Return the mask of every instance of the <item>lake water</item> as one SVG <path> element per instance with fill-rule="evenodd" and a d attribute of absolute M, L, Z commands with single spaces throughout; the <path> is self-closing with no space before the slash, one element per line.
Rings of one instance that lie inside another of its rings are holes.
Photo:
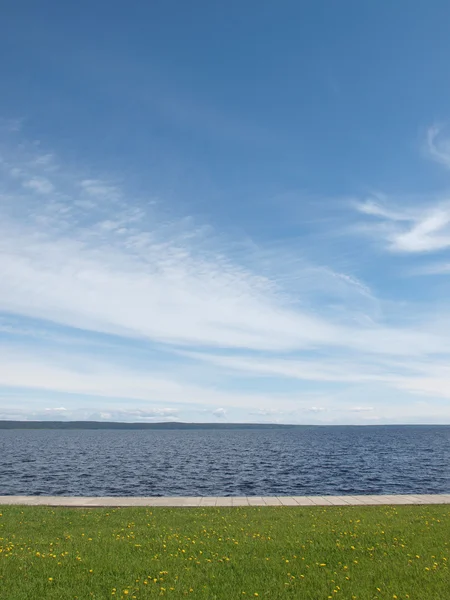
<path fill-rule="evenodd" d="M 104 495 L 161 496 L 295 495 L 413 493 L 450 493 L 450 426 L 381 426 L 377 427 L 321 427 L 282 429 L 224 430 L 139 430 L 135 431 L 87 430 L 0 430 L 0 495 L 49 495 L 100 496 Z"/>

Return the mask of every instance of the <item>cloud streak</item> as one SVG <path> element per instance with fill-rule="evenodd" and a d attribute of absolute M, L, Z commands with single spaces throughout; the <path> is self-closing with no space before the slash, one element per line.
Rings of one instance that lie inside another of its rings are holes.
<path fill-rule="evenodd" d="M 450 169 L 450 142 L 449 138 L 443 135 L 444 129 L 441 125 L 433 125 L 427 130 L 426 143 L 426 152 L 432 159 L 445 167 Z"/>
<path fill-rule="evenodd" d="M 260 265 L 256 256 L 252 266 L 234 252 L 228 253 L 234 242 L 215 242 L 212 235 L 189 219 L 177 222 L 165 222 L 149 208 L 130 198 L 120 188 L 101 179 L 77 179 L 62 170 L 52 157 L 52 167 L 59 175 L 47 189 L 35 171 L 49 169 L 48 161 L 40 161 L 38 157 L 28 157 L 26 161 L 8 165 L 9 173 L 14 169 L 26 174 L 26 182 L 39 182 L 39 201 L 14 187 L 15 177 L 10 177 L 4 196 L 0 226 L 0 310 L 28 317 L 47 320 L 71 327 L 150 340 L 169 344 L 287 351 L 330 344 L 338 346 L 355 337 L 342 322 L 305 307 L 316 297 L 325 294 L 344 294 L 346 304 L 351 296 L 370 298 L 370 290 L 353 276 L 326 268 L 293 263 L 296 274 L 286 272 L 283 281 L 277 277 L 276 262 L 272 268 L 261 268 L 262 262 L 269 263 L 266 250 Z M 295 280 L 295 297 L 291 287 Z"/>
<path fill-rule="evenodd" d="M 26 146 L 20 150 L 3 149 L 0 213 L 0 329 L 4 340 L 0 346 L 0 385 L 6 388 L 99 398 L 100 414 L 114 418 L 121 413 L 103 406 L 110 399 L 144 403 L 133 415 L 139 419 L 172 418 L 176 413 L 145 413 L 147 403 L 208 407 L 213 418 L 229 418 L 230 409 L 242 409 L 270 416 L 274 403 L 284 416 L 301 409 L 304 414 L 333 415 L 332 401 L 339 402 L 342 414 L 376 414 L 376 405 L 338 399 L 333 393 L 356 389 L 375 389 L 448 398 L 448 375 L 441 369 L 432 371 L 429 360 L 440 366 L 450 353 L 450 321 L 445 311 L 432 322 L 428 317 L 402 318 L 397 306 L 378 297 L 364 279 L 333 265 L 319 264 L 286 246 L 280 249 L 275 242 L 246 243 L 225 231 L 218 231 L 191 216 L 171 220 L 148 196 L 138 197 L 110 178 L 69 169 L 54 154 Z M 355 205 L 361 218 L 375 220 L 372 230 L 392 253 L 412 254 L 442 251 L 450 245 L 450 202 L 418 207 L 390 206 L 385 197 L 375 197 Z M 269 381 L 276 381 L 276 392 L 264 391 Z M 63 415 L 63 400 L 52 410 Z M 414 310 L 403 301 L 402 312 Z M 127 357 L 124 347 L 132 349 Z"/>
<path fill-rule="evenodd" d="M 392 203 L 386 195 L 378 194 L 361 202 L 357 202 L 353 205 L 359 213 L 373 219 L 356 230 L 369 235 L 381 242 L 389 252 L 401 254 L 417 254 L 442 252 L 450 248 L 450 194 L 444 195 L 439 199 L 428 198 L 412 201 L 405 205 L 405 201 Z M 427 155 L 436 162 L 450 169 L 450 139 L 444 136 L 444 128 L 437 126 L 428 128 L 425 147 Z"/>
<path fill-rule="evenodd" d="M 411 208 L 403 209 L 399 207 L 391 209 L 373 200 L 369 200 L 356 205 L 357 210 L 361 213 L 378 219 L 378 223 L 364 230 L 372 232 L 373 236 L 383 241 L 387 250 L 394 253 L 412 254 L 429 253 L 441 251 L 450 247 L 450 201 L 446 200 L 427 207 Z"/>

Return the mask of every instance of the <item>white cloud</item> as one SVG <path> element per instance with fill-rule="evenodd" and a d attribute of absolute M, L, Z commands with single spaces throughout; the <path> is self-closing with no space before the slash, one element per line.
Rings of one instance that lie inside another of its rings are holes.
<path fill-rule="evenodd" d="M 128 202 L 128 208 L 105 213 L 109 203 L 103 204 L 103 196 L 110 193 L 120 195 L 116 189 L 97 180 L 83 180 L 83 187 L 102 199 L 93 205 L 99 216 L 86 222 L 92 208 L 73 201 L 65 175 L 67 189 L 58 191 L 69 200 L 61 200 L 59 194 L 28 213 L 26 201 L 20 218 L 4 213 L 0 226 L 0 309 L 35 318 L 45 319 L 75 327 L 178 344 L 199 344 L 229 347 L 288 349 L 340 342 L 345 337 L 339 325 L 314 314 L 312 310 L 294 308 L 284 281 L 282 288 L 273 273 L 263 274 L 228 257 L 220 246 L 214 249 L 212 239 L 189 221 L 168 224 Z M 319 268 L 305 268 L 303 280 L 297 285 L 304 296 L 323 291 L 316 285 L 322 280 L 327 291 L 345 290 L 347 303 L 351 296 L 371 295 L 366 285 L 350 275 Z"/>
<path fill-rule="evenodd" d="M 367 215 L 382 218 L 391 221 L 410 221 L 414 219 L 413 213 L 407 211 L 393 210 L 385 206 L 388 199 L 384 196 L 377 195 L 373 198 L 370 198 L 362 202 L 352 203 L 358 211 Z"/>
<path fill-rule="evenodd" d="M 246 377 L 277 377 L 280 381 L 288 379 L 319 384 L 338 384 L 342 390 L 357 389 L 362 396 L 366 390 L 378 390 L 378 395 L 386 394 L 388 389 L 399 396 L 405 391 L 417 395 L 427 395 L 431 398 L 435 397 L 450 398 L 450 369 L 447 365 L 448 361 L 440 355 L 427 358 L 422 354 L 415 358 L 411 356 L 364 356 L 350 355 L 342 357 L 332 355 L 327 357 L 294 358 L 233 356 L 198 354 L 194 355 L 197 359 L 224 369 L 230 374 L 236 373 Z M 336 410 L 342 410 L 348 412 L 368 412 L 376 409 L 375 404 L 350 406 L 346 403 L 348 392 L 336 395 L 337 387 L 331 398 L 321 398 L 327 401 L 327 410 L 333 410 L 333 403 L 337 406 Z M 301 408 L 308 400 L 305 394 L 299 394 L 297 402 L 292 405 Z"/>
<path fill-rule="evenodd" d="M 33 162 L 36 167 L 50 168 L 50 170 L 57 170 L 58 168 L 55 163 L 55 156 L 51 153 L 40 154 L 36 155 Z"/>
<path fill-rule="evenodd" d="M 422 217 L 418 218 L 410 228 L 403 232 L 398 232 L 392 238 L 392 248 L 401 252 L 429 252 L 441 250 L 450 247 L 450 207 L 435 207 L 430 211 L 425 213 Z"/>
<path fill-rule="evenodd" d="M 400 203 L 391 202 L 385 195 L 378 194 L 361 202 L 354 203 L 355 208 L 360 213 L 377 220 L 356 229 L 361 232 L 370 234 L 384 245 L 389 251 L 399 253 L 428 253 L 441 251 L 450 248 L 450 201 L 448 194 L 438 201 L 429 198 L 415 199 L 405 206 L 405 199 Z M 444 129 L 438 125 L 428 128 L 426 142 L 426 152 L 433 160 L 450 169 L 450 138 L 444 135 Z"/>
<path fill-rule="evenodd" d="M 428 154 L 431 158 L 445 167 L 450 168 L 450 138 L 443 136 L 444 128 L 438 124 L 428 128 L 426 142 L 426 149 Z"/>
<path fill-rule="evenodd" d="M 407 353 L 439 351 L 449 347 L 450 342 L 445 334 L 422 332 L 419 324 L 414 330 L 390 329 L 376 324 L 363 327 L 353 319 L 353 313 L 343 315 L 344 323 L 293 305 L 284 293 L 279 294 L 268 277 L 259 275 L 221 255 L 195 248 L 177 235 L 171 240 L 161 239 L 167 230 L 134 231 L 125 235 L 95 225 L 65 233 L 66 214 L 59 209 L 54 214 L 58 222 L 62 221 L 65 235 L 52 229 L 53 223 L 38 230 L 31 225 L 4 219 L 0 224 L 0 310 L 94 331 L 143 338 L 171 344 L 196 345 L 251 349 L 286 350 L 325 347 L 363 348 L 370 352 Z M 360 296 L 362 287 L 352 281 L 347 287 Z M 304 298 L 308 300 L 309 288 L 306 280 Z"/>
<path fill-rule="evenodd" d="M 260 409 L 255 411 L 250 412 L 251 415 L 260 416 L 280 416 L 286 413 L 285 412 L 278 409 Z"/>
<path fill-rule="evenodd" d="M 90 412 L 90 420 L 103 420 L 121 422 L 128 422 L 132 421 L 139 422 L 179 421 L 179 413 L 178 409 L 172 408 L 134 409 L 121 409 L 113 408 L 108 410 L 95 413 Z"/>
<path fill-rule="evenodd" d="M 316 347 L 330 344 L 339 346 L 355 337 L 356 332 L 342 324 L 348 320 L 354 327 L 359 314 L 368 306 L 369 312 L 377 301 L 366 284 L 351 274 L 299 260 L 268 245 L 249 254 L 246 250 L 236 252 L 237 243 L 189 219 L 168 222 L 104 178 L 82 178 L 63 168 L 54 155 L 41 151 L 34 154 L 29 150 L 24 158 L 7 161 L 8 168 L 26 173 L 27 181 L 45 181 L 39 170 L 45 172 L 51 165 L 57 185 L 57 192 L 51 193 L 38 206 L 33 198 L 24 197 L 19 185 L 14 188 L 14 177 L 9 183 L 6 202 L 0 208 L 0 310 L 92 331 L 136 337 L 172 344 L 282 350 Z M 316 310 L 317 302 L 325 294 L 327 298 L 328 314 Z"/>
<path fill-rule="evenodd" d="M 411 274 L 416 275 L 445 275 L 450 273 L 450 262 L 441 262 L 439 263 L 430 263 L 419 267 L 415 267 L 411 269 Z"/>
<path fill-rule="evenodd" d="M 34 354 L 31 349 L 12 347 L 6 342 L 0 348 L 0 387 L 37 390 L 96 397 L 100 399 L 125 399 L 153 404 L 159 402 L 169 405 L 195 406 L 195 405 L 257 409 L 277 405 L 286 409 L 292 409 L 298 405 L 298 396 L 291 394 L 272 394 L 257 392 L 227 392 L 206 384 L 202 376 L 200 383 L 193 383 L 186 376 L 182 377 L 180 367 L 175 368 L 169 364 L 164 370 L 152 370 L 135 367 L 126 367 L 119 362 L 105 359 L 101 360 L 81 353 L 72 351 Z"/>
<path fill-rule="evenodd" d="M 214 410 L 212 414 L 217 418 L 224 419 L 225 419 L 227 415 L 227 411 L 223 408 L 216 408 L 218 409 Z"/>
<path fill-rule="evenodd" d="M 254 381 L 264 376 L 317 384 L 388 386 L 393 390 L 446 396 L 447 377 L 441 373 L 431 373 L 423 359 L 450 354 L 450 322 L 445 310 L 434 323 L 415 314 L 414 321 L 398 319 L 399 311 L 376 297 L 371 288 L 353 273 L 312 262 L 270 245 L 253 244 L 251 253 L 239 240 L 195 223 L 194 218 L 167 221 L 106 178 L 85 178 L 64 168 L 53 155 L 43 153 L 5 162 L 8 181 L 0 201 L 0 310 L 41 324 L 23 328 L 23 337 L 39 338 L 43 322 L 74 329 L 66 335 L 76 338 L 75 332 L 112 334 L 131 343 L 162 344 L 176 364 L 166 368 L 143 369 L 114 364 L 106 352 L 102 360 L 88 361 L 79 351 L 63 356 L 15 352 L 8 341 L 1 350 L 0 385 L 103 398 L 125 398 L 146 403 L 160 402 L 223 407 L 214 412 L 220 419 L 230 407 L 264 411 L 279 410 L 333 413 L 330 406 L 299 393 L 227 392 L 225 374 Z M 385 199 L 379 196 L 357 206 L 361 214 L 378 220 L 378 231 L 391 251 L 411 253 L 441 249 L 450 245 L 450 204 L 442 202 L 427 208 L 384 208 Z M 44 332 L 40 342 L 63 343 L 62 334 Z M 135 413 L 135 418 L 150 419 L 176 415 Z M 121 415 L 104 406 L 99 417 Z M 0 330 L 12 334 L 9 324 L 0 323 Z M 364 412 L 357 403 L 346 412 Z M 43 194 L 37 204 L 35 190 Z M 192 363 L 192 377 L 185 374 Z M 412 310 L 403 302 L 401 310 Z M 51 181 L 45 177 L 51 167 Z M 422 365 L 412 365 L 412 357 Z"/>
<path fill-rule="evenodd" d="M 1 394 L 1 418 L 32 418 L 76 420 L 84 419 L 126 421 L 182 420 L 195 421 L 197 407 L 207 407 L 200 412 L 233 421 L 255 420 L 248 415 L 265 416 L 272 421 L 307 423 L 322 422 L 322 414 L 328 423 L 363 422 L 370 417 L 383 419 L 387 422 L 410 422 L 414 418 L 424 421 L 450 422 L 450 369 L 446 360 L 438 362 L 434 360 L 385 365 L 386 370 L 377 387 L 366 388 L 367 381 L 354 381 L 351 387 L 344 388 L 338 393 L 335 389 L 327 395 L 318 391 L 315 395 L 301 390 L 284 393 L 277 391 L 245 391 L 240 389 L 222 390 L 217 384 L 207 385 L 207 376 L 197 373 L 199 381 L 195 384 L 187 378 L 182 365 L 167 365 L 164 370 L 152 371 L 142 366 L 125 367 L 120 360 L 100 360 L 71 349 L 69 353 L 35 353 L 30 349 L 18 349 L 4 343 L 0 355 L 0 387 L 21 392 L 19 396 Z M 447 399 L 446 406 L 439 407 L 435 402 L 422 405 L 413 399 L 422 397 Z M 33 410 L 33 406 L 49 406 L 48 397 L 55 394 L 63 402 L 45 410 Z M 361 396 L 370 398 L 370 404 L 358 404 Z M 39 390 L 43 399 L 33 401 L 33 396 Z M 16 412 L 24 400 L 28 407 Z M 236 409 L 241 411 L 241 417 L 237 417 Z M 412 394 L 405 404 L 405 396 Z M 132 408 L 139 401 L 139 408 Z"/>
<path fill-rule="evenodd" d="M 339 331 L 335 326 L 312 315 L 296 312 L 279 304 L 273 294 L 266 290 L 265 281 L 220 258 L 195 257 L 188 248 L 178 247 L 176 243 L 147 242 L 142 249 L 133 249 L 134 236 L 128 236 L 121 249 L 100 241 L 93 249 L 90 243 L 78 238 L 51 238 L 7 224 L 2 232 L 0 266 L 0 309 L 78 327 L 174 343 L 263 348 L 288 348 L 303 347 L 338 337 Z"/>
<path fill-rule="evenodd" d="M 47 179 L 43 177 L 36 177 L 23 182 L 24 187 L 32 190 L 37 192 L 41 194 L 49 194 L 54 191 L 54 187 L 52 183 Z"/>
<path fill-rule="evenodd" d="M 178 416 L 178 410 L 171 408 L 137 409 L 129 408 L 122 409 L 114 407 L 93 411 L 92 408 L 84 407 L 72 408 L 52 407 L 41 410 L 34 410 L 30 408 L 2 408 L 0 411 L 0 419 L 13 420 L 33 420 L 82 421 L 86 420 L 95 421 L 136 422 L 171 422 L 180 420 Z"/>
<path fill-rule="evenodd" d="M 7 132 L 19 132 L 22 128 L 24 122 L 24 118 L 0 118 L 0 131 L 3 130 Z"/>
<path fill-rule="evenodd" d="M 95 197 L 102 198 L 114 199 L 120 197 L 120 192 L 117 187 L 106 182 L 101 180 L 91 179 L 85 179 L 80 182 L 80 187 L 89 195 Z"/>
<path fill-rule="evenodd" d="M 450 248 L 450 201 L 443 201 L 431 206 L 410 207 L 406 209 L 398 208 L 390 209 L 370 201 L 367 201 L 356 205 L 357 210 L 364 214 L 375 217 L 381 220 L 381 224 L 375 224 L 369 231 L 377 238 L 381 239 L 390 252 L 407 253 L 417 253 L 434 252 Z"/>

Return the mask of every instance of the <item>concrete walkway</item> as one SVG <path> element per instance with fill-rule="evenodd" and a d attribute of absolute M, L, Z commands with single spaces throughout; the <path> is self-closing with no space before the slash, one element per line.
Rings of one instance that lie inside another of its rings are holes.
<path fill-rule="evenodd" d="M 369 495 L 325 496 L 271 496 L 263 497 L 259 496 L 237 497 L 75 497 L 53 496 L 0 496 L 0 505 L 60 506 L 69 507 L 135 507 L 139 506 L 160 507 L 222 507 L 255 506 L 351 506 L 374 505 L 413 505 L 436 504 L 450 504 L 450 493 L 440 495 Z"/>

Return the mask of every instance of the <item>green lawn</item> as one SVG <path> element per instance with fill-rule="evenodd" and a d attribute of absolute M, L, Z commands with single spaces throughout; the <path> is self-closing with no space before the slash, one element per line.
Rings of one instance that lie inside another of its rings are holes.
<path fill-rule="evenodd" d="M 450 600 L 450 505 L 429 506 L 342 507 L 162 508 L 82 509 L 52 509 L 44 507 L 0 507 L 0 598 L 10 600 L 59 599 L 154 598 L 158 597 L 231 600 L 239 598 L 294 598 L 300 600 L 319 600 L 332 598 L 367 600 L 377 599 Z"/>

